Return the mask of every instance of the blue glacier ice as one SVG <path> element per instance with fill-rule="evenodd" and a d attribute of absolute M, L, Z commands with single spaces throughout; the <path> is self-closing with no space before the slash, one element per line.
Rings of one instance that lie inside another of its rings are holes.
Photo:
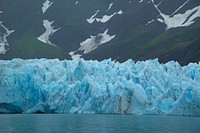
<path fill-rule="evenodd" d="M 115 62 L 110 59 L 99 62 L 98 61 L 72 60 L 65 60 L 61 61 L 57 59 L 32 59 L 30 60 L 15 59 L 11 60 L 0 60 L 0 113 L 78 113 L 99 113 L 128 114 L 144 114 L 167 115 L 177 115 L 200 116 L 200 63 L 191 63 L 186 66 L 180 66 L 176 61 L 171 61 L 165 64 L 159 64 L 158 59 L 136 62 L 129 60 L 123 63 Z"/>

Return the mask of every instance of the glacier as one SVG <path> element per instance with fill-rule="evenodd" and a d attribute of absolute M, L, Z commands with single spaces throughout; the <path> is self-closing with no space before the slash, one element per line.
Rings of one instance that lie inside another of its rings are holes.
<path fill-rule="evenodd" d="M 16 59 L 10 60 L 0 60 L 0 113 L 73 113 L 77 114 L 86 113 L 111 114 L 134 114 L 138 115 L 142 114 L 153 115 L 173 115 L 196 116 L 200 116 L 200 63 L 191 63 L 186 66 L 180 66 L 178 62 L 173 61 L 163 64 L 159 63 L 158 59 L 134 62 L 133 60 L 129 60 L 123 63 L 116 62 L 109 59 L 101 61 L 86 61 L 82 59 L 78 60 L 65 60 L 61 61 L 57 59 L 30 59 L 28 60 Z"/>

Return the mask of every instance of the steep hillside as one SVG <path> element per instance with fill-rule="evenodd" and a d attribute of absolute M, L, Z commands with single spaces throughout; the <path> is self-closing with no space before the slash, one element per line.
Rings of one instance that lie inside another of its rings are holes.
<path fill-rule="evenodd" d="M 0 0 L 0 59 L 25 58 L 56 58 L 63 59 L 78 58 L 102 60 L 108 58 L 112 58 L 112 60 L 124 61 L 131 58 L 135 60 L 144 60 L 158 57 L 161 62 L 166 62 L 170 60 L 175 60 L 184 65 L 190 62 L 200 62 L 200 0 L 112 0 L 89 0 L 85 1 L 75 0 L 42 0 L 38 1 L 32 0 L 17 0 L 13 1 L 9 0 Z"/>

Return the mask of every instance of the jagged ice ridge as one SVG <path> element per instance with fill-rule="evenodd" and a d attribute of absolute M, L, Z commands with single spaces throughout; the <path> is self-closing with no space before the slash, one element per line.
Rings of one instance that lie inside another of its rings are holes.
<path fill-rule="evenodd" d="M 0 112 L 3 113 L 76 113 L 105 113 L 128 114 L 144 114 L 167 115 L 179 115 L 200 116 L 200 63 L 191 63 L 187 66 L 181 66 L 176 62 L 172 61 L 165 64 L 160 64 L 157 59 L 138 62 L 136 62 L 129 60 L 123 63 L 115 62 L 110 60 L 105 60 L 100 62 L 96 61 L 74 60 L 66 60 L 60 61 L 56 59 L 49 60 L 47 59 L 32 59 L 30 60 L 14 59 L 12 60 L 0 60 Z"/>

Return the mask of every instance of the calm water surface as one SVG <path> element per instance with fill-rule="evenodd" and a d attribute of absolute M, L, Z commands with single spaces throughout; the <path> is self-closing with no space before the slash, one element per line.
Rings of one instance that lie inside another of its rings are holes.
<path fill-rule="evenodd" d="M 69 133 L 73 132 L 77 133 L 81 132 L 86 133 L 115 133 L 119 132 L 126 133 L 200 133 L 200 118 L 196 117 L 188 117 L 166 116 L 145 116 L 123 115 L 78 115 L 44 114 L 15 114 L 7 115 L 2 114 L 0 117 L 0 133 Z"/>

